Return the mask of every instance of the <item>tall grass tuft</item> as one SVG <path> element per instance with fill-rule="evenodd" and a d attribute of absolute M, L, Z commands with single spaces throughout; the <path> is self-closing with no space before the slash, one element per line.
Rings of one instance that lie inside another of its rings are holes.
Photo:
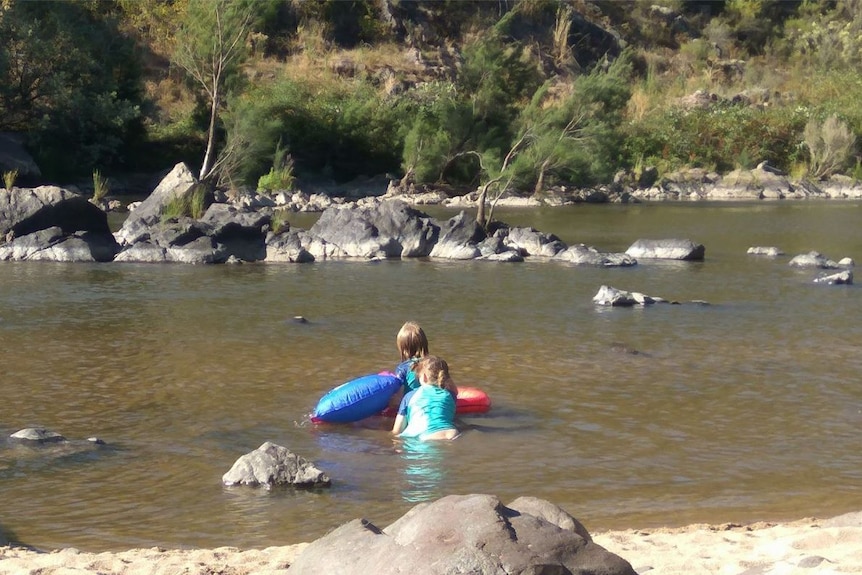
<path fill-rule="evenodd" d="M 11 192 L 17 179 L 18 173 L 17 168 L 12 170 L 4 171 L 3 176 L 3 180 L 5 188 L 7 191 Z"/>
<path fill-rule="evenodd" d="M 92 201 L 95 203 L 101 202 L 108 194 L 110 190 L 108 178 L 104 177 L 98 169 L 93 170 L 93 192 Z"/>
<path fill-rule="evenodd" d="M 173 218 L 190 217 L 194 219 L 200 219 L 206 211 L 206 190 L 204 186 L 199 185 L 189 194 L 173 197 L 164 207 L 161 214 L 161 219 L 163 222 Z"/>
<path fill-rule="evenodd" d="M 287 211 L 284 209 L 275 209 L 273 212 L 270 225 L 271 229 L 274 234 L 278 234 L 291 228 L 287 217 Z"/>

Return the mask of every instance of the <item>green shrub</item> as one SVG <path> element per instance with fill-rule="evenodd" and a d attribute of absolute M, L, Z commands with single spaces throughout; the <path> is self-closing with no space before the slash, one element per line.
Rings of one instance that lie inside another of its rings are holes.
<path fill-rule="evenodd" d="M 293 190 L 295 179 L 293 172 L 293 161 L 290 155 L 279 141 L 274 156 L 273 165 L 268 173 L 261 177 L 258 181 L 257 188 L 260 190 L 275 191 L 280 190 Z"/>
<path fill-rule="evenodd" d="M 824 178 L 840 172 L 847 166 L 852 155 L 855 150 L 856 138 L 844 121 L 834 114 L 823 121 L 813 118 L 809 120 L 804 129 L 804 141 L 810 156 L 809 175 L 815 178 Z"/>
<path fill-rule="evenodd" d="M 324 172 L 339 181 L 346 181 L 362 175 L 369 176 L 398 170 L 408 111 L 403 102 L 385 100 L 370 84 L 352 81 L 341 81 L 320 91 L 310 84 L 300 84 L 287 79 L 256 85 L 240 99 L 235 99 L 225 117 L 228 147 L 236 152 L 235 161 L 228 168 L 231 181 L 237 183 L 255 183 L 271 169 L 274 151 L 280 140 L 290 149 L 295 173 Z"/>
<path fill-rule="evenodd" d="M 762 109 L 725 103 L 706 109 L 684 110 L 673 108 L 659 110 L 627 126 L 625 146 L 626 157 L 630 165 L 636 158 L 644 158 L 646 162 L 670 170 L 683 166 L 703 167 L 727 172 L 741 165 L 750 166 L 765 160 L 783 169 L 789 169 L 805 152 L 800 145 L 803 129 L 808 117 L 808 110 L 804 108 L 775 107 Z"/>

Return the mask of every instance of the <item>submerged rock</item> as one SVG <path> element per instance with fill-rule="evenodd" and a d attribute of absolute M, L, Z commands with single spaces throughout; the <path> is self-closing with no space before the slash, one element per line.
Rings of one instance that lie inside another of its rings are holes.
<path fill-rule="evenodd" d="M 669 303 L 665 299 L 646 295 L 639 292 L 630 292 L 617 289 L 603 284 L 599 289 L 597 293 L 593 298 L 593 302 L 599 305 L 619 307 L 629 307 L 637 305 L 643 306 L 658 303 Z"/>
<path fill-rule="evenodd" d="M 846 270 L 834 274 L 822 276 L 814 279 L 814 283 L 833 285 L 849 285 L 853 283 L 853 275 L 852 271 Z"/>
<path fill-rule="evenodd" d="M 34 428 L 24 428 L 10 435 L 11 439 L 37 443 L 41 444 L 46 443 L 54 443 L 65 442 L 66 438 L 60 434 L 45 428 L 38 427 Z"/>
<path fill-rule="evenodd" d="M 768 247 L 758 246 L 748 247 L 747 254 L 754 255 L 760 255 L 772 257 L 776 257 L 785 254 L 780 248 L 772 246 Z"/>

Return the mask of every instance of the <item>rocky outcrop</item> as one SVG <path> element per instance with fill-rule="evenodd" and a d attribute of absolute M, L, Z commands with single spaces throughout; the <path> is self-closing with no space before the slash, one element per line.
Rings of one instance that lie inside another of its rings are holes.
<path fill-rule="evenodd" d="M 317 259 L 346 258 L 359 258 L 366 259 L 420 257 L 429 255 L 438 239 L 440 227 L 424 214 L 401 202 L 378 202 L 372 207 L 366 207 L 355 204 L 339 208 L 331 208 L 326 210 L 308 232 L 311 243 L 305 248 Z"/>
<path fill-rule="evenodd" d="M 186 164 L 180 163 L 166 176 L 146 199 L 132 209 L 120 230 L 115 235 L 117 242 L 124 248 L 139 242 L 148 240 L 153 226 L 159 223 L 168 204 L 175 200 L 185 198 L 190 199 L 192 194 L 199 188 L 200 184 Z"/>
<path fill-rule="evenodd" d="M 310 487 L 329 486 L 331 482 L 330 478 L 312 463 L 283 447 L 270 442 L 266 442 L 257 449 L 239 458 L 228 472 L 222 476 L 223 485 L 230 486 L 240 485 L 269 487 L 284 485 L 291 485 L 303 487 Z"/>
<path fill-rule="evenodd" d="M 515 573 L 541 575 L 556 575 L 566 573 L 617 575 L 637 575 L 628 562 L 591 541 L 585 529 L 565 512 L 550 503 L 519 499 L 506 506 L 496 496 L 475 494 L 471 495 L 451 495 L 430 503 L 419 504 L 383 530 L 364 518 L 351 521 L 308 545 L 290 566 L 288 573 L 298 575 L 325 573 L 329 575 L 352 575 L 357 573 L 445 575 L 455 573 Z"/>
<path fill-rule="evenodd" d="M 665 259 L 691 261 L 703 261 L 705 256 L 705 247 L 688 239 L 661 239 L 657 240 L 647 239 L 639 239 L 628 248 L 625 253 L 630 256 L 639 259 Z"/>
<path fill-rule="evenodd" d="M 43 186 L 30 189 L 15 188 L 11 191 L 0 188 L 0 260 L 41 260 L 79 262 L 98 262 L 111 261 L 119 248 L 109 230 L 106 214 L 81 194 L 54 186 Z"/>

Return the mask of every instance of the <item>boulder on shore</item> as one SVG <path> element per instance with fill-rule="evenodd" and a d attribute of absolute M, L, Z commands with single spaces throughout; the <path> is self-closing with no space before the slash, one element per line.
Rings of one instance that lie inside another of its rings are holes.
<path fill-rule="evenodd" d="M 290 566 L 290 575 L 320 574 L 351 575 L 355 573 L 445 575 L 455 573 L 560 575 L 568 573 L 615 575 L 637 575 L 628 562 L 593 542 L 583 526 L 562 510 L 547 502 L 522 498 L 506 506 L 494 495 L 449 495 L 433 502 L 419 504 L 389 526 L 381 529 L 365 519 L 355 519 L 308 545 Z"/>

